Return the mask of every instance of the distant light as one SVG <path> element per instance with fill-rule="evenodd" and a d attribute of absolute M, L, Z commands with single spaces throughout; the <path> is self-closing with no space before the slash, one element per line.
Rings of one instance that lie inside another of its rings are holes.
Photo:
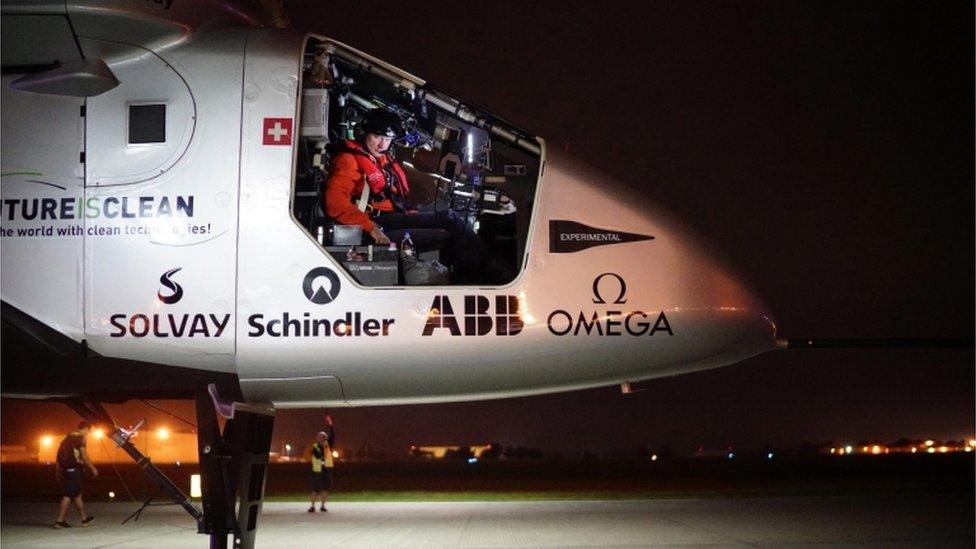
<path fill-rule="evenodd" d="M 102 439 L 105 435 L 104 431 L 100 428 L 96 428 L 91 433 L 93 438 L 97 440 Z"/>
<path fill-rule="evenodd" d="M 970 439 L 968 442 L 968 446 L 971 447 L 976 447 L 976 439 Z"/>
<path fill-rule="evenodd" d="M 927 449 L 927 453 L 935 453 L 935 448 L 930 447 Z"/>
<path fill-rule="evenodd" d="M 474 464 L 478 462 L 478 460 L 476 457 L 472 457 L 467 460 L 467 462 L 470 464 Z"/>
<path fill-rule="evenodd" d="M 169 430 L 166 428 L 161 428 L 157 430 L 157 437 L 162 440 L 165 440 L 169 438 L 170 434 Z"/>
<path fill-rule="evenodd" d="M 849 445 L 845 447 L 845 450 L 848 455 L 849 454 L 853 452 L 853 447 Z"/>
<path fill-rule="evenodd" d="M 110 499 L 114 499 L 115 497 L 115 495 L 114 491 L 110 491 L 109 490 L 108 495 Z"/>
<path fill-rule="evenodd" d="M 864 446 L 862 449 L 863 452 L 866 453 L 869 451 L 869 447 L 868 446 Z"/>
<path fill-rule="evenodd" d="M 201 474 L 192 474 L 190 478 L 190 496 L 193 498 L 202 498 L 201 479 Z"/>
<path fill-rule="evenodd" d="M 940 446 L 939 449 L 938 449 L 940 453 L 946 453 L 948 450 L 949 449 L 945 446 Z"/>
<path fill-rule="evenodd" d="M 49 447 L 53 445 L 54 439 L 53 437 L 49 435 L 45 435 L 40 438 L 40 443 L 42 447 Z"/>
<path fill-rule="evenodd" d="M 339 458 L 339 454 L 338 451 L 332 451 L 332 456 L 334 459 L 338 459 Z"/>
<path fill-rule="evenodd" d="M 835 454 L 836 452 L 836 448 L 831 448 L 830 450 L 830 454 Z"/>
<path fill-rule="evenodd" d="M 658 459 L 658 458 L 657 454 L 652 454 L 651 459 L 651 461 L 657 461 Z"/>
<path fill-rule="evenodd" d="M 911 451 L 912 454 L 917 453 L 917 449 L 918 450 L 915 446 L 912 446 L 910 451 Z"/>
<path fill-rule="evenodd" d="M 839 455 L 843 455 L 845 454 L 845 450 L 844 448 L 840 448 L 838 453 Z"/>
<path fill-rule="evenodd" d="M 180 461 L 176 461 L 175 463 L 177 467 L 181 467 L 181 465 Z"/>
<path fill-rule="evenodd" d="M 881 453 L 881 447 L 878 445 L 873 445 L 871 449 L 871 453 L 875 455 L 877 455 Z"/>
<path fill-rule="evenodd" d="M 774 453 L 772 452 L 768 452 L 766 457 L 768 458 L 766 459 L 772 460 L 774 457 Z"/>
<path fill-rule="evenodd" d="M 735 453 L 734 452 L 730 452 L 727 454 L 727 458 L 731 460 L 732 459 L 734 459 L 735 455 Z"/>
<path fill-rule="evenodd" d="M 929 439 L 925 441 L 925 446 L 926 446 L 930 447 L 934 445 L 934 440 L 930 439 Z"/>
<path fill-rule="evenodd" d="M 290 452 L 292 449 L 291 445 L 289 444 L 285 444 L 285 448 L 286 452 Z"/>
<path fill-rule="evenodd" d="M 968 446 L 964 448 L 965 453 L 966 452 L 972 452 L 973 450 L 973 448 L 969 446 Z"/>

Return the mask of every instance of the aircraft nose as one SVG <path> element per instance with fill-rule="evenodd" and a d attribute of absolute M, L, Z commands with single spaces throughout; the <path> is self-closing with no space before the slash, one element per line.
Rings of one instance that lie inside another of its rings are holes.
<path fill-rule="evenodd" d="M 600 245 L 591 244 L 584 251 L 555 255 L 554 264 L 566 272 L 592 273 L 594 304 L 607 308 L 606 315 L 619 310 L 625 319 L 631 310 L 647 315 L 653 337 L 639 339 L 619 346 L 624 354 L 616 358 L 633 369 L 640 362 L 644 374 L 653 377 L 725 365 L 778 348 L 774 317 L 767 306 L 719 253 L 685 223 L 637 191 L 604 175 L 577 165 L 563 165 L 560 157 L 549 174 L 560 183 L 560 198 L 573 197 L 564 210 L 550 213 L 550 220 L 572 219 L 578 224 L 588 226 L 591 234 L 614 234 L 618 236 L 596 238 Z M 565 233 L 557 229 L 558 221 L 550 221 L 550 249 L 557 248 Z M 626 284 L 626 298 L 610 295 Z M 568 285 L 564 290 L 568 294 L 574 290 Z M 601 299 L 609 305 L 599 305 Z"/>

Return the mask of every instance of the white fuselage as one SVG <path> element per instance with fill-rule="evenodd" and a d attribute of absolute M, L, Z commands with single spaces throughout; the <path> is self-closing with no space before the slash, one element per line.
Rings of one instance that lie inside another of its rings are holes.
<path fill-rule="evenodd" d="M 2 300 L 101 356 L 237 375 L 245 397 L 282 406 L 365 405 L 495 398 L 608 385 L 727 365 L 776 348 L 775 322 L 759 301 L 678 222 L 637 192 L 542 145 L 539 174 L 519 275 L 505 286 L 367 287 L 357 283 L 293 216 L 296 126 L 301 107 L 302 52 L 308 37 L 291 31 L 229 25 L 168 32 L 165 26 L 143 42 L 123 25 L 102 24 L 86 10 L 68 11 L 86 57 L 103 59 L 121 83 L 113 89 L 88 99 L 12 90 L 10 84 L 18 75 L 2 77 Z M 165 143 L 133 144 L 127 137 L 132 105 L 166 104 Z M 420 87 L 425 82 L 336 43 L 400 76 L 406 85 Z M 556 220 L 602 229 L 601 234 L 563 230 Z M 654 237 L 637 241 L 616 241 L 624 233 Z M 561 246 L 591 245 L 569 253 Z"/>

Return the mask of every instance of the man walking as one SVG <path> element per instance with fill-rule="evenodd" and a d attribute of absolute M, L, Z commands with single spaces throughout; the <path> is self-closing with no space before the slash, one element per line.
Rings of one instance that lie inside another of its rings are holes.
<path fill-rule="evenodd" d="M 58 516 L 53 527 L 58 529 L 72 527 L 65 520 L 69 503 L 73 503 L 81 516 L 81 526 L 89 526 L 95 518 L 86 514 L 82 497 L 84 468 L 88 467 L 93 477 L 98 475 L 98 471 L 90 460 L 86 448 L 86 437 L 91 431 L 91 424 L 85 421 L 81 421 L 76 430 L 68 434 L 62 441 L 58 449 L 56 474 L 57 478 L 62 483 L 63 493 Z"/>

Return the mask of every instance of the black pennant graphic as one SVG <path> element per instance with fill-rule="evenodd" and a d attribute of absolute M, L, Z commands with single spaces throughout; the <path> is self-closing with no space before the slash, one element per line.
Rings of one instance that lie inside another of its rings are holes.
<path fill-rule="evenodd" d="M 591 227 L 577 222 L 565 220 L 549 220 L 550 253 L 571 253 L 586 249 L 591 247 L 655 239 L 651 236 L 629 233 Z"/>

